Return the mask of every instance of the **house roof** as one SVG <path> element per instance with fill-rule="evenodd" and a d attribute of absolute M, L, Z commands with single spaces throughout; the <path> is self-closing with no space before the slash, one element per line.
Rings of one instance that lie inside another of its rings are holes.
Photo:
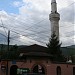
<path fill-rule="evenodd" d="M 41 57 L 48 57 L 52 56 L 48 54 L 48 50 L 47 47 L 42 46 L 35 44 L 34 45 L 26 46 L 21 47 L 20 49 L 20 53 L 23 53 L 23 56 L 30 56 L 35 57 L 33 56 L 38 57 L 36 56 Z"/>
<path fill-rule="evenodd" d="M 28 53 L 24 53 L 24 56 L 40 56 L 47 57 L 52 56 L 47 53 L 39 52 L 26 52 Z"/>
<path fill-rule="evenodd" d="M 24 46 L 20 48 L 19 47 L 19 51 L 23 53 L 28 52 L 47 52 L 48 48 L 47 50 L 47 47 L 42 46 L 35 44 L 28 46 Z"/>

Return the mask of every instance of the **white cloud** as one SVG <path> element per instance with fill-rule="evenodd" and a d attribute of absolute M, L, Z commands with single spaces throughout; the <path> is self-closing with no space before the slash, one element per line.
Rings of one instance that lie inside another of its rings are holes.
<path fill-rule="evenodd" d="M 20 3 L 24 3 L 22 4 L 19 3 L 21 2 L 14 2 L 14 5 L 18 7 L 19 9 L 19 15 L 13 14 L 7 14 L 7 12 L 3 11 L 0 12 L 0 13 L 2 12 L 1 16 L 2 15 L 3 15 L 2 18 L 4 25 L 5 26 L 9 29 L 17 32 L 21 34 L 17 34 L 13 32 L 11 32 L 11 38 L 12 36 L 14 37 L 15 35 L 19 37 L 16 38 L 14 39 L 19 41 L 17 42 L 16 42 L 13 40 L 11 40 L 12 43 L 23 44 L 36 43 L 40 44 L 41 43 L 43 45 L 42 43 L 44 43 L 44 45 L 47 43 L 50 35 L 50 32 L 51 28 L 50 27 L 49 14 L 51 10 L 51 3 L 50 5 L 51 0 L 22 0 L 24 1 Z M 70 34 L 72 30 L 75 31 L 73 25 L 73 21 L 74 11 L 72 11 L 73 8 L 67 5 L 69 5 L 74 1 L 72 0 L 65 0 L 67 1 L 63 0 L 64 1 L 60 0 L 57 0 L 58 6 L 58 11 L 61 10 L 60 15 L 61 15 L 60 26 L 60 35 L 61 39 L 60 40 L 62 41 L 63 45 L 70 45 L 74 43 L 72 38 L 73 38 L 73 34 Z M 68 27 L 68 25 L 70 25 L 73 27 Z M 22 37 L 18 35 L 20 35 L 25 35 Z M 68 35 L 67 32 L 70 32 Z M 67 13 L 66 14 L 66 15 L 63 14 Z M 21 5 L 20 7 L 18 6 Z M 7 20 L 4 20 L 5 19 Z M 24 37 L 25 36 L 27 37 Z M 70 37 L 67 37 L 68 36 Z"/>
<path fill-rule="evenodd" d="M 20 13 L 24 15 L 25 14 L 31 16 L 35 16 L 40 15 L 41 16 L 43 14 L 49 13 L 50 11 L 50 5 L 49 1 L 44 0 L 46 1 L 40 0 L 24 0 L 22 1 L 26 4 L 24 5 L 23 6 L 19 8 Z"/>
<path fill-rule="evenodd" d="M 20 35 L 20 40 L 23 42 L 29 41 L 26 43 L 28 44 L 32 43 L 31 44 L 34 42 L 38 44 L 42 44 L 40 43 L 35 40 L 28 38 L 24 36 Z"/>
<path fill-rule="evenodd" d="M 12 4 L 15 4 L 13 5 L 17 7 L 21 4 L 20 3 L 19 1 L 16 1 Z"/>
<path fill-rule="evenodd" d="M 63 8 L 69 7 L 67 6 L 75 2 L 74 0 L 56 0 L 58 4 L 57 3 L 58 8 L 57 6 L 58 10 L 62 10 L 62 8 L 64 12 L 64 9 Z"/>
<path fill-rule="evenodd" d="M 20 1 L 13 1 L 15 2 L 11 3 L 12 6 L 16 7 L 20 7 L 24 4 Z"/>

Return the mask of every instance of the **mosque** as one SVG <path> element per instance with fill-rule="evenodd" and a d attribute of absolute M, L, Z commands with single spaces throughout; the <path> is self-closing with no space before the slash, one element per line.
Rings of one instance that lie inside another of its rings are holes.
<path fill-rule="evenodd" d="M 50 56 L 47 52 L 47 48 L 36 44 L 28 46 L 27 46 L 20 49 L 20 54 L 21 60 L 8 60 L 8 63 L 6 60 L 2 60 L 0 63 L 0 75 L 75 75 L 75 64 L 74 64 L 71 62 L 52 62 L 51 59 L 51 54 Z M 56 0 L 52 0 L 51 3 L 51 15 L 50 13 L 49 18 L 51 25 L 51 35 L 54 31 L 55 33 L 58 38 L 59 41 L 59 25 L 60 15 L 57 11 L 57 5 Z M 8 66 L 8 70 L 7 68 Z"/>

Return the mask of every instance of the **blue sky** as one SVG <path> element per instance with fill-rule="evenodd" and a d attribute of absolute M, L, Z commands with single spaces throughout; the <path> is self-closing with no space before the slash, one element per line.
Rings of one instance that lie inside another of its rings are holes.
<path fill-rule="evenodd" d="M 13 6 L 13 2 L 15 1 L 19 1 L 17 0 L 0 0 L 0 10 L 4 10 L 8 13 L 13 13 L 18 14 L 19 12 L 18 7 Z"/>
<path fill-rule="evenodd" d="M 15 37 L 12 39 L 16 39 L 14 40 L 10 40 L 11 42 L 9 43 L 14 44 L 22 44 L 27 45 L 36 43 L 37 44 L 46 45 L 46 42 L 47 44 L 50 37 L 51 28 L 50 26 L 49 15 L 51 12 L 51 0 L 0 0 L 0 17 L 1 15 L 0 21 L 0 25 L 2 25 L 1 20 L 2 20 L 4 26 L 8 28 L 7 29 L 4 29 L 0 27 L 0 33 L 4 34 L 4 36 L 5 34 L 6 36 L 5 31 L 6 30 L 7 33 L 8 29 L 11 30 L 11 37 Z M 57 2 L 57 7 L 59 12 L 61 16 L 59 23 L 60 29 L 60 40 L 63 44 L 63 46 L 70 45 L 74 44 L 75 37 L 74 30 L 75 32 L 74 25 L 74 16 L 75 18 L 74 12 L 75 14 L 74 10 L 74 6 L 75 4 L 74 0 L 56 0 Z M 5 37 L 1 35 L 0 34 L 0 39 L 6 40 L 5 42 L 6 44 L 7 39 L 2 38 Z M 20 34 L 13 33 L 16 32 Z M 63 14 L 67 13 L 66 14 L 66 15 Z M 2 42 L 1 40 L 0 42 Z M 12 32 L 13 31 L 15 32 Z M 4 44 L 4 41 L 3 42 Z"/>

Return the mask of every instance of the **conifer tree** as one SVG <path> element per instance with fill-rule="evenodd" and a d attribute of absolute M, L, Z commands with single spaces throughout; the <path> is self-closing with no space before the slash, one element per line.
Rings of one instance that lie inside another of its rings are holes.
<path fill-rule="evenodd" d="M 61 43 L 59 43 L 59 39 L 58 38 L 55 34 L 54 32 L 51 36 L 50 40 L 49 38 L 49 42 L 50 43 L 46 44 L 48 49 L 48 53 L 52 55 L 53 55 L 53 61 L 63 61 L 64 59 L 63 54 L 62 56 L 62 52 L 60 48 L 61 48 Z"/>

